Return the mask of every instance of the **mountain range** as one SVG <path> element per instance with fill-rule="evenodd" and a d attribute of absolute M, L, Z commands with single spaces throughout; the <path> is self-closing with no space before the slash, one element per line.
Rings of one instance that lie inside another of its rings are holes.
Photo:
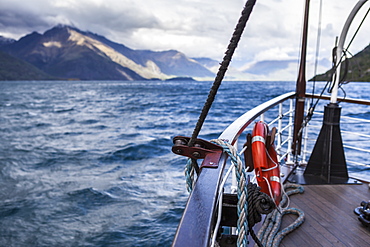
<path fill-rule="evenodd" d="M 4 65 L 4 61 L 14 60 L 9 64 L 17 64 L 22 61 L 28 64 L 27 69 L 33 68 L 35 72 L 40 71 L 44 73 L 45 78 L 89 80 L 135 80 L 158 79 L 167 79 L 175 77 L 213 77 L 215 74 L 195 60 L 187 57 L 184 53 L 174 50 L 162 51 L 158 52 L 147 50 L 133 50 L 123 45 L 111 41 L 100 35 L 89 32 L 84 32 L 69 26 L 59 25 L 41 34 L 34 32 L 23 37 L 17 41 L 4 38 L 0 38 L 0 50 L 4 51 L 0 55 L 0 60 Z M 20 65 L 10 69 L 12 70 L 17 69 L 20 76 L 24 73 L 20 69 Z M 18 79 L 11 75 L 5 76 L 0 76 L 3 79 Z M 30 80 L 34 74 L 30 75 Z"/>
<path fill-rule="evenodd" d="M 134 50 L 122 44 L 116 43 L 98 34 L 82 31 L 74 27 L 63 25 L 58 25 L 41 34 L 37 32 L 31 33 L 17 40 L 6 38 L 0 36 L 0 80 L 125 80 L 163 80 L 180 77 L 185 78 L 191 77 L 202 80 L 214 78 L 219 66 L 219 62 L 209 58 L 190 58 L 181 52 L 176 50 L 159 51 L 143 50 Z M 288 70 L 297 64 L 297 60 L 267 60 L 250 64 L 243 69 L 229 68 L 226 79 L 254 80 L 259 77 L 272 78 L 276 75 Z M 352 80 L 370 81 L 369 65 L 370 57 L 369 46 L 351 58 L 351 64 L 360 65 L 359 73 L 350 70 Z M 328 72 L 315 79 L 322 80 L 328 78 Z"/>

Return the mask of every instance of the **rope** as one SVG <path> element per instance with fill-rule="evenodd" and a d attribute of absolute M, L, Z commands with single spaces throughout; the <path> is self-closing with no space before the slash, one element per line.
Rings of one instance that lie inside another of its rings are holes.
<path fill-rule="evenodd" d="M 260 192 L 260 187 L 256 186 L 258 185 L 253 183 L 248 183 L 248 203 L 249 207 L 248 216 L 248 221 L 250 225 L 250 226 L 254 226 L 256 223 L 260 222 L 262 218 L 260 214 L 268 214 L 272 212 L 275 207 L 275 203 L 273 201 L 270 196 L 264 193 Z"/>
<path fill-rule="evenodd" d="M 268 215 L 266 217 L 265 221 L 260 230 L 258 234 L 258 238 L 261 239 L 262 245 L 266 247 L 277 247 L 285 236 L 291 232 L 299 227 L 304 221 L 304 213 L 302 210 L 295 208 L 290 208 L 286 207 L 281 209 L 281 213 L 277 210 L 275 210 Z M 285 205 L 289 200 L 289 196 L 295 194 L 304 192 L 304 188 L 301 186 L 290 184 L 286 184 L 284 187 L 285 190 L 292 189 L 283 194 L 283 198 L 280 205 Z M 282 217 L 287 214 L 294 214 L 299 217 L 291 224 L 285 228 L 283 230 L 279 231 L 282 221 Z"/>
<path fill-rule="evenodd" d="M 198 120 L 188 144 L 188 146 L 192 147 L 196 140 L 207 116 L 210 109 L 226 72 L 231 61 L 233 55 L 243 32 L 245 28 L 247 22 L 255 4 L 256 0 L 247 0 L 245 5 L 228 46 L 228 47 L 213 84 Z M 187 190 L 191 193 L 194 176 L 194 170 L 199 176 L 199 167 L 195 159 L 191 159 L 191 164 L 189 160 L 185 170 L 186 177 L 187 183 Z"/>
<path fill-rule="evenodd" d="M 357 28 L 348 45 L 346 49 L 347 50 L 348 50 L 354 39 L 358 33 L 358 32 L 360 29 L 370 11 L 370 7 L 369 7 L 361 22 Z"/>
<path fill-rule="evenodd" d="M 186 165 L 185 169 L 186 187 L 188 192 L 190 193 L 192 191 L 194 183 L 194 170 L 192 164 L 192 159 L 189 158 Z"/>
<path fill-rule="evenodd" d="M 260 222 L 262 218 L 260 214 L 268 214 L 272 212 L 275 207 L 275 204 L 271 197 L 264 193 L 260 192 L 261 188 L 257 186 L 257 184 L 252 183 L 248 183 L 248 206 L 249 204 L 248 212 L 249 232 L 255 242 L 259 247 L 263 247 L 263 246 L 259 239 L 254 232 L 253 227 L 256 223 Z"/>
<path fill-rule="evenodd" d="M 364 22 L 370 11 L 369 7 L 361 22 L 358 26 L 350 41 L 347 46 L 348 47 L 343 50 L 343 54 L 338 63 L 337 64 L 336 51 L 336 47 L 334 48 L 332 54 L 333 58 L 333 65 L 331 69 L 331 74 L 330 78 L 320 94 L 320 97 L 329 85 L 328 91 L 330 94 L 334 85 L 330 85 L 333 80 L 335 73 L 337 67 L 344 57 L 346 69 L 342 70 L 345 71 L 340 79 L 339 87 L 343 92 L 345 99 L 346 93 L 341 86 L 342 84 L 346 84 L 349 82 L 345 82 L 346 75 L 348 71 L 349 62 L 346 54 L 349 53 L 349 48 Z M 314 105 L 313 101 L 313 97 L 311 100 L 310 109 L 308 114 L 305 118 L 303 125 L 302 123 L 302 128 L 307 125 L 307 124 L 311 119 L 314 110 L 316 106 L 320 99 L 319 97 Z M 318 38 L 317 43 L 316 49 L 317 53 L 316 52 L 315 71 L 313 81 L 313 85 L 312 94 L 314 94 L 317 74 L 316 72 L 319 40 L 321 38 Z M 318 37 L 322 37 L 321 36 L 321 17 L 322 5 L 322 1 L 320 1 L 319 24 L 318 33 Z"/>
<path fill-rule="evenodd" d="M 267 194 L 260 192 L 260 187 L 253 183 L 250 183 L 247 179 L 246 171 L 240 157 L 235 147 L 224 141 L 219 139 L 215 139 L 210 141 L 217 144 L 223 148 L 224 152 L 228 154 L 235 169 L 238 186 L 237 191 L 238 200 L 237 209 L 238 218 L 237 225 L 238 236 L 237 243 L 237 247 L 246 246 L 249 244 L 248 238 L 248 234 L 250 234 L 259 247 L 263 246 L 259 239 L 255 234 L 252 227 L 262 219 L 261 214 L 271 214 L 276 206 L 274 202 Z M 192 159 L 188 159 L 185 171 L 186 177 L 186 182 L 187 190 L 191 193 L 194 183 L 194 169 L 192 169 Z"/>
<path fill-rule="evenodd" d="M 314 69 L 314 74 L 313 83 L 312 94 L 314 94 L 315 93 L 316 79 L 318 64 L 319 52 L 321 37 L 321 30 L 322 12 L 322 0 L 320 0 L 319 15 L 318 28 L 317 32 L 316 45 L 315 64 Z M 310 105 L 311 107 L 313 104 L 314 99 L 312 97 Z"/>
<path fill-rule="evenodd" d="M 243 32 L 247 22 L 251 13 L 256 0 L 248 0 L 245 5 L 240 18 L 236 26 L 233 34 L 222 62 L 220 65 L 219 70 L 217 74 L 212 87 L 210 91 L 201 113 L 190 140 L 188 146 L 193 146 L 196 139 L 201 129 L 207 115 L 215 98 L 215 97 L 230 63 L 233 55 Z"/>
<path fill-rule="evenodd" d="M 232 162 L 235 167 L 236 176 L 238 185 L 237 194 L 238 198 L 237 211 L 238 217 L 237 226 L 238 234 L 237 245 L 238 247 L 242 246 L 246 246 L 249 244 L 248 237 L 249 228 L 248 223 L 248 187 L 246 183 L 247 179 L 246 173 L 241 159 L 236 150 L 236 148 L 220 139 L 211 140 L 211 141 L 223 147 L 224 151 L 228 154 Z"/>

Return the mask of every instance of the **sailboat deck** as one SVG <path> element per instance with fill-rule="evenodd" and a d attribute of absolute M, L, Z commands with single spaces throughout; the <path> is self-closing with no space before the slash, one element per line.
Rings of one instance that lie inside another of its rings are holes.
<path fill-rule="evenodd" d="M 284 238 L 280 246 L 284 247 L 301 246 L 324 246 L 322 247 L 333 246 L 338 247 L 343 246 L 364 247 L 370 246 L 370 229 L 363 226 L 353 211 L 356 207 L 360 206 L 361 201 L 366 201 L 370 200 L 370 190 L 367 183 L 354 185 L 304 185 L 305 190 L 304 194 L 291 195 L 290 207 L 296 207 L 302 209 L 305 214 L 305 221 L 302 226 L 291 233 Z M 284 216 L 283 227 L 291 223 L 295 216 L 291 215 Z"/>

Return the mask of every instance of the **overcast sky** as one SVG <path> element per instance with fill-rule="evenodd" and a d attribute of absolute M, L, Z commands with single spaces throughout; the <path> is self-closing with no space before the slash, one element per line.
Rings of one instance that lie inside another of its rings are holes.
<path fill-rule="evenodd" d="M 190 57 L 208 57 L 221 61 L 246 0 L 70 0 L 0 0 L 0 35 L 17 39 L 33 31 L 43 32 L 58 24 L 65 24 L 72 25 L 84 31 L 89 31 L 103 35 L 116 42 L 121 43 L 133 49 L 148 49 L 156 51 L 174 49 L 181 51 Z M 295 59 L 298 57 L 303 15 L 304 0 L 258 0 L 233 60 L 235 66 L 246 65 L 263 60 Z M 331 50 L 335 41 L 335 36 L 339 35 L 347 15 L 358 0 L 323 0 L 323 9 L 320 57 L 330 59 Z M 310 59 L 314 60 L 320 0 L 311 0 L 310 20 L 311 19 L 308 54 Z M 368 17 L 350 50 L 354 54 L 366 47 L 370 41 L 370 17 Z M 353 25 L 360 22 L 370 4 L 366 3 Z M 350 33 L 347 40 L 351 38 Z"/>

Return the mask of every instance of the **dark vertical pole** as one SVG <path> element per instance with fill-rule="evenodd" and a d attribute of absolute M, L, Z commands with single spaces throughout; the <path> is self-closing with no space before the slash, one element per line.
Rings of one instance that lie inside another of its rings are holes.
<path fill-rule="evenodd" d="M 306 80 L 305 75 L 306 71 L 306 64 L 307 42 L 308 30 L 309 8 L 310 0 L 306 0 L 305 9 L 304 22 L 302 39 L 302 43 L 300 63 L 299 72 L 296 84 L 296 94 L 295 115 L 294 121 L 293 144 L 293 153 L 297 155 L 300 154 L 301 150 L 302 135 L 300 131 L 302 125 L 304 114 L 305 99 L 306 85 Z"/>

